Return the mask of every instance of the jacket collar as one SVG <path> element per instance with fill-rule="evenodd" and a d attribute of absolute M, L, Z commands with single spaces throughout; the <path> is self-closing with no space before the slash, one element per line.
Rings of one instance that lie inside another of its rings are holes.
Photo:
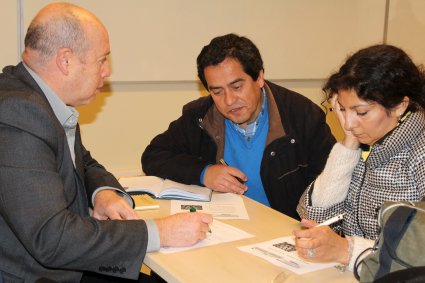
<path fill-rule="evenodd" d="M 370 154 L 366 162 L 367 166 L 372 169 L 377 167 L 386 162 L 391 158 L 396 155 L 404 149 L 413 147 L 420 135 L 423 135 L 425 128 L 425 111 L 419 111 L 411 114 L 391 132 L 380 141 L 374 145 Z"/>
<path fill-rule="evenodd" d="M 15 66 L 8 66 L 3 69 L 3 73 L 7 74 L 14 77 L 32 89 L 45 99 L 47 103 L 47 100 L 45 96 L 44 96 L 43 92 L 37 83 L 26 69 L 22 62 Z"/>
<path fill-rule="evenodd" d="M 40 87 L 31 75 L 26 69 L 22 62 L 15 66 L 8 66 L 3 69 L 3 72 L 9 75 L 14 77 L 24 84 L 30 88 L 41 97 L 45 101 L 45 105 L 47 110 L 50 114 L 53 120 L 56 120 L 58 124 L 58 129 L 63 129 L 63 137 L 66 143 L 65 133 L 61 124 L 57 118 L 45 95 Z M 84 167 L 82 159 L 82 156 L 76 156 L 76 171 L 81 179 L 83 179 L 84 173 Z M 79 127 L 76 134 L 76 142 L 75 140 L 76 146 L 81 146 L 81 141 L 79 138 Z M 69 147 L 67 145 L 64 149 L 69 151 Z M 78 150 L 75 151 L 78 152 Z"/>
<path fill-rule="evenodd" d="M 220 113 L 213 102 L 200 122 L 200 126 L 207 131 L 207 132 L 215 142 L 217 146 L 217 151 L 216 159 L 217 163 L 221 157 L 222 158 L 224 154 L 225 120 L 224 116 Z M 264 85 L 267 96 L 268 102 L 268 106 L 269 128 L 267 137 L 266 142 L 266 146 L 270 144 L 273 141 L 286 135 L 285 131 L 282 125 L 281 117 L 274 97 L 275 95 L 270 88 L 266 81 L 265 85 Z M 212 101 L 211 97 L 207 98 Z"/>

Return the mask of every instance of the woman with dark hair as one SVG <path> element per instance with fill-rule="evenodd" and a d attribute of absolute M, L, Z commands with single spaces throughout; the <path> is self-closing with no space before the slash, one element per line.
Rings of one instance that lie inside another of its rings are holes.
<path fill-rule="evenodd" d="M 337 262 L 348 265 L 351 270 L 356 259 L 363 251 L 372 246 L 379 234 L 377 216 L 380 207 L 386 201 L 398 201 L 402 200 L 419 201 L 425 194 L 425 80 L 423 71 L 417 67 L 403 50 L 389 45 L 376 45 L 361 50 L 349 57 L 339 70 L 331 76 L 325 84 L 324 89 L 343 128 L 345 135 L 344 139 L 333 147 L 323 171 L 307 189 L 301 198 L 297 210 L 302 219 L 302 225 L 309 228 L 295 231 L 297 249 L 300 256 L 319 262 Z M 340 214 L 344 214 L 343 220 L 332 225 L 333 230 L 327 226 L 314 227 L 318 223 Z"/>

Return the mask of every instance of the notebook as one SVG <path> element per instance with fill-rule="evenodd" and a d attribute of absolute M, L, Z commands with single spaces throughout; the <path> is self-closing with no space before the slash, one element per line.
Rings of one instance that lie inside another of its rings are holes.
<path fill-rule="evenodd" d="M 120 184 L 125 188 L 128 193 L 133 194 L 141 194 L 143 193 L 148 194 L 155 198 L 162 199 L 179 199 L 183 200 L 206 201 L 211 201 L 212 190 L 206 187 L 195 185 L 188 185 L 165 179 L 154 176 L 138 176 L 136 177 L 123 177 L 119 179 Z"/>

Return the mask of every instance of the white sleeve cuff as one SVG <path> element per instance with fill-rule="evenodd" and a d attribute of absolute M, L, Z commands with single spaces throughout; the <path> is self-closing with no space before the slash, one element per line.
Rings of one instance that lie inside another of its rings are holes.
<path fill-rule="evenodd" d="M 97 188 L 97 189 L 93 192 L 91 200 L 92 205 L 94 205 L 94 201 L 97 194 L 98 193 L 101 191 L 106 190 L 114 190 L 118 193 L 129 203 L 130 207 L 134 207 L 134 202 L 130 195 L 127 193 L 117 188 L 105 186 Z"/>
<path fill-rule="evenodd" d="M 147 252 L 151 252 L 158 251 L 160 248 L 160 238 L 158 229 L 156 224 L 154 220 L 150 219 L 146 220 L 145 221 L 147 226 L 148 236 Z"/>
<path fill-rule="evenodd" d="M 348 267 L 349 270 L 353 271 L 354 269 L 354 265 L 356 261 L 359 262 L 368 255 L 370 254 L 370 252 L 366 252 L 360 256 L 362 257 L 357 260 L 357 259 L 363 251 L 364 251 L 369 248 L 372 248 L 375 242 L 374 240 L 371 240 L 356 236 L 351 236 L 349 237 L 353 239 L 353 248 L 351 256 Z"/>

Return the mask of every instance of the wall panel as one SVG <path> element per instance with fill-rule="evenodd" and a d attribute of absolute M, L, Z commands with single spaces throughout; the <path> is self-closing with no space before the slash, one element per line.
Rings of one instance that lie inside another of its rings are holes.
<path fill-rule="evenodd" d="M 421 0 L 391 0 L 390 5 L 388 21 L 388 29 L 387 42 L 403 48 L 412 58 L 415 62 L 424 64 L 425 60 L 425 1 Z"/>
<path fill-rule="evenodd" d="M 215 36 L 233 32 L 250 37 L 258 46 L 264 58 L 267 78 L 272 79 L 310 79 L 326 77 L 331 69 L 340 63 L 347 53 L 369 44 L 381 42 L 384 28 L 385 0 L 271 0 L 265 1 L 243 0 L 217 0 L 213 1 L 201 0 L 125 0 L 115 1 L 93 0 L 75 0 L 70 2 L 82 5 L 90 9 L 102 19 L 110 32 L 112 51 L 112 81 L 191 81 L 196 80 L 195 60 L 202 47 Z M 23 0 L 25 4 L 25 21 L 26 25 L 43 4 L 51 1 L 39 1 Z"/>
<path fill-rule="evenodd" d="M 4 65 L 16 64 L 20 57 L 19 46 L 18 15 L 18 0 L 0 0 L 0 35 L 1 41 L 0 64 L 0 70 Z"/>

